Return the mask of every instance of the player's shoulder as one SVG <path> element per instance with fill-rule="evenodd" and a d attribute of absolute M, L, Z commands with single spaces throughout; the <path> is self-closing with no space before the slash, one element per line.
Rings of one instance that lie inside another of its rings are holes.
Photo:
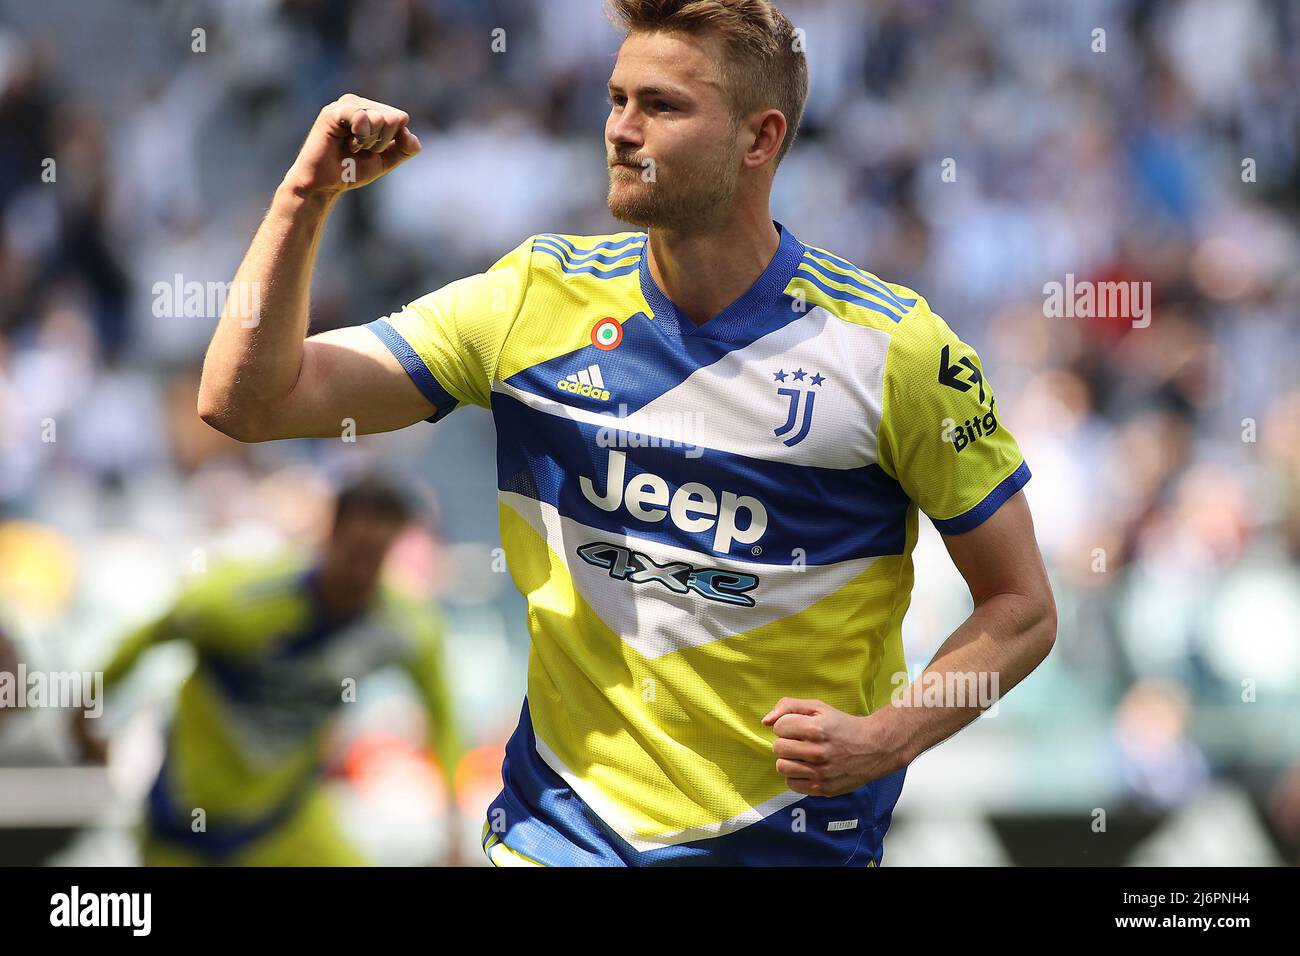
<path fill-rule="evenodd" d="M 389 580 L 382 580 L 377 584 L 370 610 L 373 615 L 387 622 L 392 621 L 402 622 L 411 614 L 419 612 L 422 603 L 406 586 L 397 584 Z"/>
<path fill-rule="evenodd" d="M 408 586 L 396 584 L 390 581 L 380 581 L 370 608 L 370 615 L 373 623 L 384 629 L 394 637 L 403 650 L 409 652 L 418 650 L 425 641 L 439 638 L 444 624 L 443 612 L 435 599 L 415 593 Z"/>
<path fill-rule="evenodd" d="M 933 312 L 924 296 L 912 288 L 882 277 L 840 255 L 823 248 L 803 243 L 804 252 L 791 284 L 811 303 L 821 307 L 841 321 L 878 330 L 889 337 L 891 349 L 911 343 L 931 342 L 947 328 L 943 320 Z"/>
<path fill-rule="evenodd" d="M 569 279 L 586 279 L 609 280 L 632 274 L 638 270 L 640 260 L 647 238 L 646 233 L 631 231 L 597 235 L 582 235 L 555 233 L 537 233 L 520 245 L 527 247 L 532 267 L 558 277 Z"/>
<path fill-rule="evenodd" d="M 278 602 L 296 600 L 303 595 L 310 566 L 306 557 L 295 552 L 287 551 L 255 559 L 221 561 L 206 574 L 194 582 L 188 592 L 192 599 L 212 605 L 214 610 L 229 612 L 247 612 Z"/>

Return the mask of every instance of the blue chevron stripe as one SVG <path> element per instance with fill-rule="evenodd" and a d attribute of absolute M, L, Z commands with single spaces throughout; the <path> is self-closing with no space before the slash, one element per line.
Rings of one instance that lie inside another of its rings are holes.
<path fill-rule="evenodd" d="M 610 240 L 581 249 L 569 239 L 556 234 L 538 234 L 536 241 L 546 241 L 566 251 L 574 261 L 579 261 L 584 257 L 598 252 L 602 250 L 613 251 L 624 249 L 630 250 L 634 247 L 639 247 L 647 241 L 647 236 L 643 234 L 637 234 L 622 240 Z"/>
<path fill-rule="evenodd" d="M 555 257 L 561 263 L 562 271 L 568 274 L 588 274 L 603 278 L 614 278 L 630 274 L 637 269 L 637 263 L 627 264 L 614 269 L 599 269 L 596 264 L 612 265 L 640 253 L 646 240 L 644 235 L 633 236 L 624 240 L 610 240 L 581 250 L 572 242 L 560 236 L 552 234 L 541 234 L 534 240 L 533 249 Z"/>
<path fill-rule="evenodd" d="M 668 520 L 642 520 L 623 507 L 610 512 L 591 502 L 582 492 L 579 479 L 586 476 L 598 490 L 607 488 L 611 452 L 625 454 L 623 487 L 642 474 L 654 474 L 665 481 L 670 497 L 680 487 L 707 474 L 714 489 L 755 497 L 767 510 L 767 524 L 757 556 L 747 544 L 733 542 L 725 555 L 731 559 L 755 564 L 785 561 L 800 548 L 812 566 L 870 557 L 903 554 L 909 501 L 901 486 L 876 463 L 848 470 L 756 458 L 702 447 L 696 457 L 685 455 L 682 446 L 611 448 L 608 439 L 620 420 L 610 415 L 607 425 L 590 424 L 533 409 L 507 394 L 493 392 L 492 411 L 498 435 L 498 487 L 503 492 L 519 494 L 555 507 L 560 514 L 586 526 L 711 555 L 715 528 L 687 532 Z"/>
<path fill-rule="evenodd" d="M 894 304 L 896 300 L 881 293 L 874 287 L 853 277 L 834 271 L 806 256 L 799 266 L 800 270 L 811 272 L 824 280 L 845 284 L 857 289 L 876 300 L 883 306 L 898 315 L 896 321 L 900 320 L 907 310 L 904 306 L 900 311 L 895 309 Z"/>
<path fill-rule="evenodd" d="M 895 293 L 877 277 L 860 269 L 849 262 L 831 253 L 816 247 L 807 247 L 810 253 L 815 253 L 819 256 L 860 278 L 874 287 L 881 296 L 889 300 L 905 311 L 916 305 L 917 299 L 902 298 Z"/>
<path fill-rule="evenodd" d="M 833 288 L 820 280 L 819 274 L 801 264 L 799 276 L 813 285 L 829 296 L 835 299 L 848 302 L 878 313 L 888 318 L 895 323 L 901 321 L 902 315 L 873 300 L 866 299 L 861 296 L 842 290 Z"/>
<path fill-rule="evenodd" d="M 539 756 L 528 702 L 525 698 L 517 727 L 507 744 L 502 771 L 503 789 L 486 811 L 487 818 L 506 821 L 502 843 L 548 866 L 649 866 L 705 864 L 740 866 L 838 866 L 865 867 L 879 865 L 883 854 L 883 839 L 902 789 L 906 770 L 900 770 L 838 797 L 806 797 L 754 823 L 725 835 L 638 852 L 604 823 L 585 801 Z M 830 829 L 832 821 L 855 820 L 858 825 L 850 829 Z M 802 820 L 805 826 L 792 826 L 793 820 Z"/>
<path fill-rule="evenodd" d="M 547 246 L 535 243 L 534 250 L 544 252 L 558 259 L 561 263 L 563 272 L 570 275 L 581 274 L 588 274 L 603 278 L 615 278 L 636 272 L 640 264 L 636 261 L 614 269 L 603 269 L 594 264 L 580 267 L 573 267 L 561 252 Z"/>

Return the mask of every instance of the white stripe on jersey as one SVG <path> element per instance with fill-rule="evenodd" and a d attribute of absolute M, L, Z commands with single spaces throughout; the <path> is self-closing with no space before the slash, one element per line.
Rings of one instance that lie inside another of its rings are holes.
<path fill-rule="evenodd" d="M 870 556 L 831 564 L 795 566 L 790 563 L 771 564 L 735 561 L 634 536 L 599 530 L 560 515 L 554 506 L 516 493 L 499 492 L 499 499 L 541 535 L 566 568 L 580 594 L 606 625 L 647 660 L 735 636 L 804 610 L 821 599 L 839 591 L 878 559 Z M 639 551 L 661 567 L 677 562 L 756 575 L 761 581 L 751 594 L 757 602 L 755 607 L 739 606 L 711 600 L 695 592 L 678 593 L 655 581 L 638 582 L 612 580 L 607 569 L 588 563 L 576 554 L 577 547 L 594 542 L 604 542 Z"/>
<path fill-rule="evenodd" d="M 752 808 L 720 822 L 682 830 L 669 831 L 649 837 L 636 834 L 619 809 L 593 785 L 574 775 L 558 756 L 539 736 L 535 736 L 537 753 L 595 812 L 598 816 L 636 850 L 642 852 L 707 838 L 722 836 L 759 822 L 774 813 L 803 799 L 806 795 L 788 789 Z"/>
<path fill-rule="evenodd" d="M 806 315 L 694 372 L 681 383 L 626 417 L 580 409 L 564 404 L 562 394 L 555 397 L 527 392 L 504 382 L 493 382 L 493 391 L 508 395 L 537 411 L 576 421 L 661 438 L 665 443 L 720 451 L 764 460 L 837 469 L 859 468 L 876 462 L 885 362 L 890 339 L 886 332 L 846 322 L 815 305 Z M 809 432 L 803 440 L 789 447 L 774 432 L 789 416 L 791 397 L 777 392 L 778 387 L 816 394 Z M 814 387 L 809 380 L 816 373 L 824 377 L 824 383 Z M 773 377 L 781 370 L 787 374 L 784 384 Z M 792 378 L 800 369 L 805 373 L 801 381 Z"/>

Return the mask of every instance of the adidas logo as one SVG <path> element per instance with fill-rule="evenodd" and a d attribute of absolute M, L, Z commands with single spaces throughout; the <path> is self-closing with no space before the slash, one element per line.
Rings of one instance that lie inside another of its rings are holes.
<path fill-rule="evenodd" d="M 557 382 L 557 387 L 562 390 L 586 397 L 590 397 L 603 401 L 609 401 L 610 393 L 605 387 L 600 369 L 597 364 L 592 364 L 586 368 Z"/>

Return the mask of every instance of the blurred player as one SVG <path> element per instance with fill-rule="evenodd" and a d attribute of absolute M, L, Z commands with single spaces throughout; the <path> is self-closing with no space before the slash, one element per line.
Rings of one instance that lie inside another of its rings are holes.
<path fill-rule="evenodd" d="M 350 688 L 370 671 L 394 663 L 408 671 L 424 703 L 432 743 L 444 771 L 450 827 L 447 840 L 455 863 L 459 828 L 452 780 L 461 752 L 452 704 L 444 681 L 440 622 L 432 607 L 399 597 L 378 580 L 385 557 L 410 520 L 407 504 L 395 490 L 373 478 L 346 487 L 337 499 L 332 532 L 314 564 L 291 558 L 222 567 L 185 591 L 170 612 L 127 638 L 103 673 L 108 693 L 152 646 L 172 639 L 191 643 L 198 663 L 181 689 L 160 773 L 148 797 L 143 854 L 146 865 L 354 865 L 366 862 L 342 835 L 328 797 L 319 786 L 325 737 Z M 88 755 L 95 756 L 97 743 L 78 714 L 72 726 Z"/>
<path fill-rule="evenodd" d="M 876 866 L 908 763 L 973 720 L 989 702 L 944 694 L 934 706 L 888 706 L 906 671 L 900 631 L 911 593 L 919 510 L 930 516 L 970 589 L 976 608 L 921 675 L 925 686 L 958 687 L 977 679 L 1006 692 L 1043 661 L 1055 638 L 1055 608 L 1022 489 L 1030 475 L 977 356 L 917 294 L 804 241 L 770 217 L 771 185 L 804 111 L 809 74 L 800 33 L 766 0 L 613 0 L 608 9 L 626 34 L 610 78 L 605 140 L 611 214 L 645 232 L 531 235 L 489 269 L 422 296 L 386 319 L 306 338 L 312 264 L 329 214 L 345 191 L 367 185 L 422 149 L 403 110 L 349 94 L 321 110 L 235 277 L 262 292 L 256 316 L 231 295 L 206 357 L 198 409 L 207 422 L 241 441 L 335 435 L 346 417 L 366 433 L 393 430 L 473 404 L 491 410 L 497 430 L 500 531 L 514 581 L 528 599 L 531 647 L 527 696 L 483 830 L 485 851 L 496 864 L 645 865 L 687 863 Z M 802 215 L 810 233 L 837 210 L 809 208 Z"/>

